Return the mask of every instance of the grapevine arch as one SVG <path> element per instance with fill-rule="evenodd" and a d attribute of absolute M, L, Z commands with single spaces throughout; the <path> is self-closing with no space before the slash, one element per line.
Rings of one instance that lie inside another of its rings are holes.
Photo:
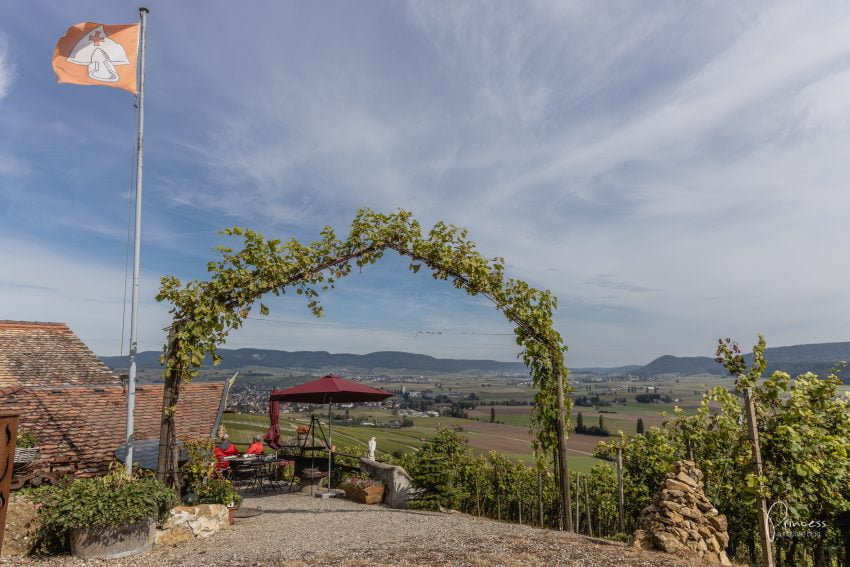
<path fill-rule="evenodd" d="M 261 315 L 270 312 L 260 299 L 266 294 L 282 295 L 291 289 L 307 299 L 307 306 L 315 316 L 321 316 L 320 293 L 331 288 L 354 268 L 377 262 L 388 249 L 410 258 L 410 269 L 414 272 L 427 265 L 435 279 L 451 280 L 455 287 L 488 298 L 513 324 L 522 359 L 531 372 L 534 386 L 538 388 L 531 420 L 535 452 L 541 460 L 557 449 L 562 489 L 562 508 L 570 510 L 565 451 L 568 382 L 563 356 L 567 348 L 552 323 L 558 299 L 548 291 L 536 289 L 523 281 L 505 277 L 503 257 L 485 259 L 467 237 L 467 231 L 438 221 L 424 237 L 419 223 L 405 210 L 384 214 L 361 208 L 352 221 L 348 238 L 339 239 L 331 227 L 325 227 L 317 241 L 304 245 L 294 238 L 288 241 L 268 240 L 255 231 L 238 228 L 225 229 L 222 234 L 242 238 L 242 250 L 219 246 L 220 260 L 208 263 L 209 280 L 182 282 L 174 276 L 163 276 L 157 300 L 170 302 L 173 319 L 163 354 L 165 384 L 157 471 L 162 480 L 177 482 L 177 457 L 174 412 L 182 385 L 196 376 L 206 354 L 218 363 L 217 347 L 225 343 L 228 333 L 240 327 L 257 301 Z"/>

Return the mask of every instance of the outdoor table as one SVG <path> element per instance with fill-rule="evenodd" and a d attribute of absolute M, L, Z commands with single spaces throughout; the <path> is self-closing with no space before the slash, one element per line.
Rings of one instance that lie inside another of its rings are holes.
<path fill-rule="evenodd" d="M 268 471 L 268 465 L 276 459 L 272 456 L 235 456 L 222 458 L 222 460 L 230 463 L 233 470 L 234 481 L 245 480 L 247 484 L 247 489 L 258 492 L 267 490 L 265 483 L 269 476 Z"/>
<path fill-rule="evenodd" d="M 310 456 L 303 455 L 303 452 L 311 451 L 324 452 L 328 450 L 326 446 L 292 446 L 286 445 L 281 447 L 280 458 L 293 462 L 295 467 L 295 476 L 300 477 L 305 468 L 318 468 L 326 472 L 328 464 L 328 458 L 319 455 Z M 287 450 L 298 449 L 298 454 L 287 453 Z"/>
<path fill-rule="evenodd" d="M 281 445 L 280 448 L 281 451 L 289 450 L 298 451 L 327 451 L 327 446 L 323 445 Z"/>

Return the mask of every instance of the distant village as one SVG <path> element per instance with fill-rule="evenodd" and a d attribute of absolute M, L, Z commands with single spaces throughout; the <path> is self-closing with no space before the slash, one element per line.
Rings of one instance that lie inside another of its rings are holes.
<path fill-rule="evenodd" d="M 393 415 L 402 418 L 397 424 L 395 420 L 380 425 L 390 427 L 407 425 L 403 418 L 448 416 L 455 417 L 466 417 L 466 411 L 481 404 L 479 397 L 474 393 L 460 391 L 435 391 L 427 387 L 423 389 L 408 389 L 408 384 L 422 385 L 434 383 L 434 378 L 417 375 L 356 374 L 343 377 L 359 382 L 387 384 L 400 384 L 399 388 L 383 387 L 396 395 L 383 402 L 378 402 L 358 404 L 359 407 L 371 407 L 392 410 Z M 268 398 L 270 387 L 268 383 L 242 382 L 237 380 L 231 388 L 228 398 L 227 412 L 247 413 L 264 416 L 268 411 Z M 308 413 L 315 410 L 316 406 L 305 404 L 288 404 L 281 407 L 281 413 Z M 367 421 L 346 417 L 340 419 L 341 424 L 368 426 L 376 425 Z M 532 386 L 531 380 L 511 378 L 509 382 L 512 386 L 528 388 Z M 335 407 L 341 409 L 351 409 L 353 404 L 341 404 Z"/>

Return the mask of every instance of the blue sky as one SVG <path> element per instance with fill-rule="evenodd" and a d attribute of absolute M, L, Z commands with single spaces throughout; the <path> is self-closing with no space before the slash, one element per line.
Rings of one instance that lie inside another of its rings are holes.
<path fill-rule="evenodd" d="M 848 276 L 850 159 L 850 5 L 844 3 L 520 2 L 150 2 L 142 268 L 141 349 L 160 349 L 168 308 L 153 301 L 161 274 L 200 278 L 225 226 L 249 226 L 271 237 L 312 239 L 329 223 L 342 234 L 357 208 L 409 209 L 427 226 L 439 219 L 467 227 L 485 255 L 505 257 L 510 275 L 551 290 L 561 299 L 556 324 L 570 347 L 569 366 L 644 363 L 662 354 L 709 355 L 716 337 L 733 336 L 748 344 L 762 331 L 771 346 L 850 339 Z M 134 120 L 131 95 L 116 89 L 56 84 L 49 57 L 58 38 L 76 22 L 131 23 L 138 15 L 128 2 L 0 2 L 0 319 L 66 321 L 99 354 L 119 353 Z M 295 296 L 272 301 L 272 322 L 250 321 L 227 345 L 356 353 L 396 349 L 449 357 L 515 359 L 511 328 L 491 306 L 390 258 L 346 279 L 324 299 L 327 317 L 315 321 Z"/>

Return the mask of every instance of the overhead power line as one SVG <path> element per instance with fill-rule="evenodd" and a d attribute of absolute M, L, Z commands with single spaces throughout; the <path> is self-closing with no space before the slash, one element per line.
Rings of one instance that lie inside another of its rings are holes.
<path fill-rule="evenodd" d="M 250 316 L 245 319 L 257 321 L 299 326 L 330 326 L 340 328 L 346 328 L 354 330 L 370 329 L 366 327 L 350 327 L 341 323 L 331 322 L 319 322 L 297 321 L 263 317 L 252 317 Z M 491 336 L 513 336 L 515 333 L 495 333 L 480 331 L 459 331 L 448 329 L 440 330 L 417 330 L 412 338 L 416 338 L 420 335 L 468 335 Z"/>

